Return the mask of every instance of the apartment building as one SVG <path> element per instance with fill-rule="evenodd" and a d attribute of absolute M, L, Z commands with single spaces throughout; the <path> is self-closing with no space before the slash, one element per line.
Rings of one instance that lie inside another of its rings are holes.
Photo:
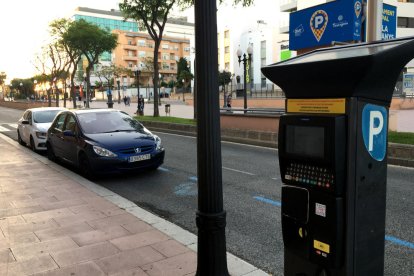
<path fill-rule="evenodd" d="M 143 57 L 153 56 L 151 47 L 154 43 L 146 32 L 139 32 L 138 24 L 134 21 L 130 19 L 124 20 L 122 13 L 118 10 L 112 9 L 108 11 L 84 7 L 77 7 L 71 16 L 73 20 L 85 19 L 86 21 L 107 29 L 118 34 L 120 45 L 111 53 L 104 53 L 100 58 L 100 63 L 103 65 L 115 64 L 131 68 L 137 65 L 142 69 L 142 65 Z M 193 64 L 195 54 L 193 50 L 195 43 L 195 34 L 194 23 L 188 22 L 187 18 L 171 13 L 164 28 L 163 41 L 159 54 L 159 62 L 162 78 L 166 81 L 175 78 L 176 72 L 175 59 L 182 57 L 186 58 L 189 64 Z M 152 77 L 147 76 L 148 74 L 144 73 L 139 83 L 152 83 Z M 124 86 L 131 84 L 132 80 L 128 78 L 121 81 Z M 81 64 L 79 71 L 81 75 L 85 64 Z M 99 79 L 92 76 L 91 83 L 93 83 Z M 191 69 L 193 72 L 193 65 Z"/>
<path fill-rule="evenodd" d="M 154 42 L 148 34 L 143 32 L 131 32 L 119 30 L 112 31 L 118 35 L 118 46 L 112 53 L 112 62 L 118 66 L 128 68 L 132 70 L 137 66 L 141 72 L 140 77 L 140 84 L 147 85 L 152 83 L 153 74 L 151 65 L 154 55 Z M 171 80 L 175 81 L 177 78 L 177 66 L 176 62 L 182 57 L 186 59 L 189 63 L 191 60 L 191 56 L 190 40 L 182 38 L 163 36 L 163 37 L 158 54 L 158 59 L 159 73 L 161 74 L 163 81 L 167 82 Z M 134 81 L 128 77 L 128 84 Z"/>

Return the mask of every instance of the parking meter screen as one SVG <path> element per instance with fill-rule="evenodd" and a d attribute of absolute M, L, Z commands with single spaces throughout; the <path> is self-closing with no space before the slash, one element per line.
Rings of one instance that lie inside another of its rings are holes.
<path fill-rule="evenodd" d="M 325 143 L 324 139 L 325 135 L 323 127 L 318 127 L 287 125 L 286 128 L 286 153 L 307 157 L 316 158 L 324 158 L 324 147 Z"/>

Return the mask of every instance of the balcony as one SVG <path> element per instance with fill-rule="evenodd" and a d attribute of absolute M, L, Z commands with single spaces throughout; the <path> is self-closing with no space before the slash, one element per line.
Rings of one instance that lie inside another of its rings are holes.
<path fill-rule="evenodd" d="M 123 47 L 123 49 L 128 50 L 136 50 L 136 48 L 137 50 L 136 45 L 134 45 L 124 44 Z"/>
<path fill-rule="evenodd" d="M 283 12 L 293 12 L 297 10 L 297 0 L 281 0 L 280 5 L 280 11 Z"/>
<path fill-rule="evenodd" d="M 123 58 L 123 60 L 130 60 L 137 61 L 138 59 L 138 57 L 136 56 L 124 55 Z"/>
<path fill-rule="evenodd" d="M 288 34 L 289 32 L 289 20 L 282 20 L 280 21 L 279 22 L 279 32 L 282 34 Z"/>

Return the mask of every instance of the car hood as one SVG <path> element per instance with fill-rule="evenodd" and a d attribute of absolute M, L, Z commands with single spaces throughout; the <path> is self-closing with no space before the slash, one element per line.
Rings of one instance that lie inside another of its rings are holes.
<path fill-rule="evenodd" d="M 34 126 L 34 128 L 41 132 L 47 132 L 50 127 L 52 123 L 52 122 L 48 123 L 36 123 Z"/>
<path fill-rule="evenodd" d="M 96 134 L 86 134 L 85 136 L 91 140 L 92 140 L 101 146 L 112 150 L 116 150 L 134 147 L 149 145 L 154 145 L 155 143 L 153 135 L 140 132 L 136 131 L 123 131 L 121 132 L 102 133 Z"/>

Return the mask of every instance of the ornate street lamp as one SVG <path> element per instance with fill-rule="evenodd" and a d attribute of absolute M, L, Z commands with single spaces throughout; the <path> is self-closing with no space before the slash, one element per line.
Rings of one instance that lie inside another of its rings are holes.
<path fill-rule="evenodd" d="M 242 59 L 242 50 L 239 48 L 237 51 L 237 53 L 239 65 L 240 67 L 240 63 L 243 62 L 244 81 L 243 92 L 244 90 L 244 113 L 248 112 L 247 111 L 247 96 L 246 85 L 247 79 L 246 72 L 247 62 L 250 65 L 252 53 L 253 51 L 252 47 L 249 45 L 248 49 L 247 47 L 247 52 L 248 56 L 244 53 Z"/>

